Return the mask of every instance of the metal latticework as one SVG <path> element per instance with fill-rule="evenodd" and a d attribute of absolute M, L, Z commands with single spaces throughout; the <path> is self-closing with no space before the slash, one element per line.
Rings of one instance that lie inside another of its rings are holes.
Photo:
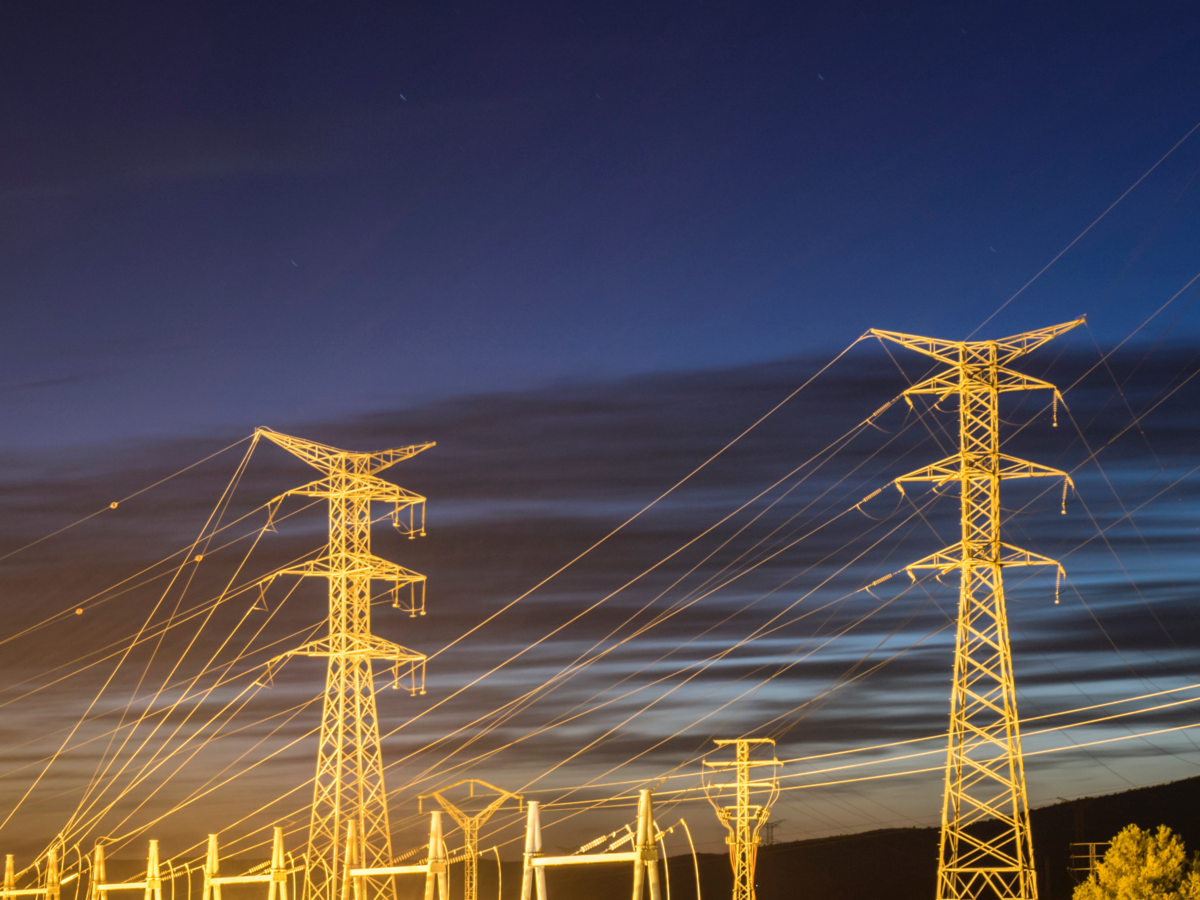
<path fill-rule="evenodd" d="M 478 900 L 478 881 L 479 837 L 480 829 L 504 802 L 511 798 L 516 799 L 520 807 L 523 798 L 519 795 L 497 787 L 479 779 L 463 779 L 429 794 L 421 795 L 420 800 L 432 797 L 440 804 L 459 826 L 463 833 L 464 849 L 464 900 Z M 447 797 L 449 792 L 467 786 L 468 798 L 475 798 L 477 789 L 480 794 L 495 795 L 482 809 L 467 811 Z"/>
<path fill-rule="evenodd" d="M 752 768 L 764 766 L 778 766 L 778 760 L 750 760 L 750 748 L 754 745 L 774 745 L 772 738 L 715 740 L 718 746 L 734 745 L 735 749 L 735 761 L 703 762 L 703 766 L 715 770 L 733 770 L 736 779 L 731 783 L 706 783 L 706 791 L 719 819 L 727 828 L 727 842 L 734 876 L 732 900 L 755 900 L 754 876 L 761 829 L 769 816 L 771 807 L 778 794 L 778 784 L 774 776 L 768 780 L 752 780 L 749 773 Z M 734 805 L 726 805 L 719 802 L 719 795 L 731 788 L 734 793 Z M 766 803 L 751 804 L 751 789 L 766 793 Z"/>
<path fill-rule="evenodd" d="M 424 577 L 371 554 L 371 504 L 379 502 L 393 505 L 393 521 L 410 535 L 423 534 L 423 498 L 377 477 L 379 472 L 430 447 L 432 443 L 373 453 L 351 453 L 260 428 L 258 433 L 321 471 L 325 477 L 285 494 L 327 499 L 329 506 L 329 543 L 322 557 L 286 570 L 284 574 L 325 577 L 329 586 L 328 634 L 284 655 L 320 656 L 328 659 L 321 732 L 306 857 L 306 891 L 308 900 L 339 900 L 344 843 L 353 835 L 356 864 L 365 867 L 390 866 L 392 855 L 375 694 L 372 660 L 390 661 L 397 684 L 403 667 L 411 690 L 423 692 L 424 656 L 371 634 L 370 613 L 373 581 L 392 583 L 393 604 L 414 614 L 424 614 Z M 366 900 L 395 897 L 391 878 L 371 882 Z M 414 524 L 413 509 L 422 510 L 420 527 Z M 401 588 L 407 591 L 406 603 L 401 602 Z M 406 513 L 407 525 L 402 527 L 401 513 Z"/>
<path fill-rule="evenodd" d="M 960 594 L 941 834 L 937 900 L 972 900 L 995 897 L 999 900 L 1036 900 L 1037 892 L 1002 575 L 1005 567 L 1047 565 L 1063 570 L 1057 562 L 1000 541 L 1000 481 L 1020 477 L 1060 477 L 1071 483 L 1066 473 L 1000 453 L 998 408 L 1000 393 L 1037 389 L 1053 390 L 1055 405 L 1061 397 L 1053 385 L 1008 369 L 1006 364 L 1079 324 L 1083 319 L 994 341 L 955 342 L 875 330 L 874 335 L 930 357 L 950 367 L 911 387 L 904 396 L 924 394 L 944 399 L 956 394 L 959 406 L 960 441 L 958 454 L 898 478 L 897 483 L 931 482 L 940 486 L 958 482 L 961 490 L 961 541 L 909 566 L 908 570 L 960 571 Z M 992 819 L 986 838 L 971 827 Z"/>

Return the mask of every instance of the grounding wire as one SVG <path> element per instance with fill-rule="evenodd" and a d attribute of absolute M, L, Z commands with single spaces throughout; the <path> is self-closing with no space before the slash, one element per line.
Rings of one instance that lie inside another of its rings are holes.
<path fill-rule="evenodd" d="M 128 501 L 222 454 L 244 442 L 253 439 L 253 434 L 240 439 L 213 453 L 184 467 L 169 475 L 151 484 L 137 490 L 95 511 L 0 556 L 0 562 L 5 560 L 43 542 L 59 535 L 107 511 L 118 508 L 119 503 Z"/>
<path fill-rule="evenodd" d="M 982 321 L 971 334 L 968 339 L 994 318 L 1039 278 L 1102 220 L 1114 208 L 1183 144 L 1200 126 L 1200 122 L 1197 123 L 1115 200 L 1094 220 L 1027 282 Z"/>

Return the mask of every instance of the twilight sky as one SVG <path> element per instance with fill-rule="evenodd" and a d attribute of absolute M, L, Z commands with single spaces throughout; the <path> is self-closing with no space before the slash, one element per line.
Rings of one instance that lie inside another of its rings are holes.
<path fill-rule="evenodd" d="M 737 435 L 870 327 L 965 338 L 1043 268 L 1200 121 L 1194 3 L 1006 4 L 703 4 L 362 5 L 128 4 L 21 10 L 0 29 L 0 277 L 7 323 L 1 334 L 0 557 L 267 425 L 355 450 L 437 440 L 440 446 L 389 474 L 430 499 L 430 537 L 414 544 L 381 534 L 377 551 L 430 576 L 429 615 L 415 622 L 382 610 L 378 632 L 429 653 L 445 645 L 574 557 Z M 616 629 L 619 636 L 696 589 L 704 599 L 607 655 L 452 757 L 496 751 L 470 773 L 519 787 L 582 748 L 586 751 L 530 789 L 658 777 L 704 750 L 709 737 L 770 729 L 787 758 L 932 734 L 944 726 L 952 586 L 845 595 L 954 539 L 954 499 L 915 509 L 889 493 L 834 519 L 889 478 L 946 454 L 945 434 L 899 405 L 751 523 L 791 481 L 511 666 L 437 709 L 434 703 L 602 598 L 776 482 L 893 397 L 925 369 L 864 342 L 711 468 L 617 539 L 433 662 L 426 698 L 380 700 L 385 728 L 431 710 L 386 744 L 400 848 L 412 843 L 411 796 L 438 784 L 447 747 L 421 748 L 534 687 Z M 1052 579 L 1013 584 L 1013 631 L 1024 712 L 1035 715 L 1196 682 L 1197 342 L 1196 284 L 1138 330 L 1200 271 L 1200 134 L 1194 134 L 979 334 L 993 337 L 1086 315 L 1090 323 L 1027 359 L 1026 370 L 1066 387 L 1071 414 L 1052 430 L 1042 396 L 1005 406 L 1016 453 L 1074 471 L 1078 488 L 1060 517 L 1057 489 L 1007 488 L 1013 541 L 1066 561 L 1071 580 L 1056 608 Z M 87 597 L 188 544 L 232 473 L 244 446 L 0 565 L 0 596 L 11 635 L 51 614 L 86 607 L 34 640 L 7 641 L 0 664 L 9 699 L 94 646 L 135 632 L 161 594 L 154 584 L 93 607 Z M 1186 734 L 1030 759 L 1030 794 L 1035 803 L 1195 774 L 1200 752 Z M 783 795 L 784 837 L 937 821 L 937 773 Z M 95 693 L 93 673 L 7 706 L 0 757 L 5 816 Z M 311 740 L 257 770 L 253 784 L 162 824 L 170 853 L 309 776 Z M 0 839 L 44 844 L 98 758 L 89 744 L 46 777 Z M 273 447 L 257 449 L 230 512 L 246 512 L 308 476 Z M 311 697 L 321 669 L 297 662 L 245 712 L 251 721 Z M 265 571 L 319 539 L 320 514 L 262 539 L 249 571 Z M 737 557 L 820 530 L 712 595 L 697 587 Z M 263 632 L 265 643 L 320 619 L 321 592 L 308 585 Z M 183 605 L 214 595 L 231 575 L 238 546 L 199 569 Z M 243 735 L 218 744 L 178 777 L 189 790 L 242 750 Z M 613 828 L 625 813 L 596 811 L 559 826 L 564 846 Z M 779 631 L 731 652 L 668 694 L 688 674 L 798 601 Z M 206 653 L 246 612 L 224 604 L 196 645 Z M 1133 730 L 1187 723 L 1188 706 L 1137 717 Z M 829 686 L 903 650 L 894 662 L 825 698 Z M 269 740 L 297 739 L 317 721 L 311 709 Z M 575 722 L 526 738 L 558 716 L 612 700 Z M 1081 741 L 1125 734 L 1116 726 L 1077 730 Z"/>

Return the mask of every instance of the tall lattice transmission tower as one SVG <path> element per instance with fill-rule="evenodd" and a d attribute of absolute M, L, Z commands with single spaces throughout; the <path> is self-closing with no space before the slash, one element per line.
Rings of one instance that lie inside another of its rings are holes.
<path fill-rule="evenodd" d="M 386 867 L 393 862 L 376 705 L 372 659 L 391 662 L 395 684 L 407 676 L 411 692 L 423 691 L 425 656 L 371 634 L 372 582 L 391 583 L 393 605 L 415 614 L 424 614 L 424 576 L 371 554 L 372 503 L 392 504 L 393 523 L 411 537 L 424 533 L 424 498 L 378 477 L 381 471 L 434 445 L 430 443 L 372 453 L 349 452 L 261 428 L 256 432 L 319 470 L 324 477 L 281 495 L 325 498 L 329 503 L 328 546 L 318 558 L 286 570 L 282 574 L 323 577 L 329 583 L 328 634 L 271 661 L 276 662 L 293 655 L 328 658 L 321 733 L 306 855 L 308 900 L 338 900 L 341 877 L 340 863 L 347 856 L 342 849 L 349 833 L 356 844 L 353 855 L 362 867 Z M 394 884 L 389 879 L 371 884 L 369 898 L 394 897 Z"/>
<path fill-rule="evenodd" d="M 703 762 L 703 767 L 717 771 L 734 771 L 734 782 L 706 781 L 705 794 L 728 833 L 726 838 L 734 877 L 733 881 L 732 900 L 756 900 L 754 877 L 760 833 L 770 814 L 771 808 L 778 795 L 778 782 L 774 775 L 774 768 L 780 764 L 773 756 L 768 760 L 751 760 L 751 747 L 762 745 L 774 746 L 774 740 L 767 738 L 744 738 L 740 739 L 719 739 L 714 742 L 720 747 L 732 745 L 735 749 L 735 759 L 731 761 Z M 765 766 L 773 767 L 771 778 L 752 780 L 751 769 Z M 731 806 L 720 801 L 731 789 L 734 802 Z M 751 793 L 756 793 L 763 803 L 751 804 Z"/>
<path fill-rule="evenodd" d="M 937 886 L 937 900 L 972 900 L 989 896 L 1004 900 L 1036 900 L 1037 891 L 1002 574 L 1004 567 L 1052 565 L 1063 575 L 1060 563 L 1001 541 L 1000 481 L 1013 478 L 1048 477 L 1064 478 L 1064 496 L 1071 479 L 1064 472 L 1000 453 L 999 394 L 1043 388 L 1052 391 L 1055 408 L 1061 396 L 1054 385 L 1009 369 L 1007 364 L 1085 321 L 1078 320 L 993 341 L 957 342 L 877 330 L 875 336 L 923 354 L 949 367 L 906 390 L 905 395 L 958 396 L 959 453 L 896 479 L 901 491 L 906 482 L 959 483 L 961 494 L 961 541 L 907 567 L 911 576 L 915 570 L 960 571 L 960 592 Z M 989 818 L 999 824 L 999 832 L 988 838 L 968 829 Z"/>

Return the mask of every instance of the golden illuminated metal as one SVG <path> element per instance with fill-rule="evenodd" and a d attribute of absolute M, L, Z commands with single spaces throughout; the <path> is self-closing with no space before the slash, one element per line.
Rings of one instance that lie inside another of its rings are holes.
<path fill-rule="evenodd" d="M 348 900 L 352 884 L 354 900 L 361 900 L 365 895 L 365 882 L 367 878 L 404 875 L 421 874 L 425 876 L 425 900 L 434 900 L 435 895 L 441 900 L 449 900 L 448 870 L 450 862 L 444 840 L 440 811 L 433 811 L 430 815 L 430 835 L 427 847 L 427 858 L 423 863 L 369 868 L 360 867 L 356 860 L 355 847 L 356 841 L 347 841 L 345 868 L 346 874 L 342 890 L 344 900 Z M 351 833 L 355 832 L 353 819 L 349 826 Z"/>
<path fill-rule="evenodd" d="M 703 762 L 703 766 L 719 771 L 732 769 L 736 774 L 733 784 L 705 782 L 706 793 L 719 819 L 729 831 L 726 838 L 734 877 L 732 900 L 755 900 L 754 875 L 761 828 L 769 817 L 770 809 L 778 795 L 778 783 L 774 776 L 767 780 L 751 781 L 750 768 L 779 765 L 778 760 L 750 760 L 750 748 L 754 745 L 774 745 L 774 741 L 768 738 L 715 740 L 717 746 L 735 746 L 735 761 Z M 718 802 L 722 792 L 731 787 L 734 791 L 735 805 L 724 805 Z M 750 804 L 751 789 L 767 791 L 764 804 Z"/>
<path fill-rule="evenodd" d="M 956 342 L 872 329 L 874 336 L 924 354 L 950 367 L 908 389 L 904 396 L 933 395 L 940 401 L 957 395 L 960 431 L 958 454 L 895 479 L 901 491 L 905 483 L 930 482 L 939 487 L 958 482 L 961 492 L 961 541 L 907 567 L 911 577 L 916 570 L 960 571 L 960 594 L 937 886 L 937 900 L 974 900 L 985 896 L 1004 900 L 1036 900 L 1037 890 L 1002 577 L 1005 567 L 1047 565 L 1063 570 L 1058 562 L 1000 541 L 1000 481 L 1020 477 L 1064 477 L 1064 494 L 1071 479 L 1064 472 L 1000 453 L 998 405 L 1000 393 L 1038 389 L 1052 390 L 1055 409 L 1061 396 L 1055 386 L 1007 368 L 1008 363 L 1082 323 L 1082 319 L 993 341 Z M 989 838 L 968 829 L 987 820 L 994 820 L 1000 830 Z"/>
<path fill-rule="evenodd" d="M 377 473 L 434 445 L 430 443 L 372 453 L 349 452 L 261 428 L 255 433 L 275 443 L 323 473 L 323 478 L 284 494 L 327 499 L 329 504 L 328 547 L 320 558 L 288 569 L 283 574 L 324 577 L 329 583 L 328 634 L 276 659 L 275 664 L 289 656 L 327 657 L 328 663 L 321 733 L 306 856 L 308 900 L 338 900 L 343 845 L 354 823 L 353 856 L 358 866 L 372 868 L 391 864 L 391 847 L 372 665 L 375 659 L 391 662 L 395 687 L 405 667 L 412 692 L 423 692 L 425 656 L 371 634 L 370 617 L 372 581 L 391 582 L 393 605 L 423 616 L 425 577 L 371 554 L 370 546 L 372 503 L 391 503 L 393 523 L 411 538 L 423 533 L 424 498 L 379 478 Z M 370 899 L 394 896 L 394 883 L 388 878 L 370 882 Z M 407 588 L 407 603 L 401 601 L 401 588 Z M 420 526 L 412 512 L 420 507 Z"/>
<path fill-rule="evenodd" d="M 547 856 L 543 854 L 539 802 L 529 800 L 521 895 L 522 900 L 547 900 L 545 870 L 549 867 L 573 866 L 633 862 L 632 900 L 643 900 L 648 889 L 649 900 L 662 900 L 657 841 L 661 839 L 662 834 L 657 827 L 653 811 L 653 798 L 651 790 L 641 789 L 639 795 L 636 828 L 630 829 L 626 825 L 626 834 L 600 853 L 585 852 L 614 837 L 615 832 L 588 843 L 571 855 Z M 631 842 L 634 848 L 626 852 L 618 849 Z"/>
<path fill-rule="evenodd" d="M 290 867 L 285 864 L 285 855 L 282 826 L 274 826 L 270 866 L 264 873 L 259 865 L 244 875 L 220 876 L 219 863 L 218 834 L 209 834 L 203 876 L 202 900 L 222 900 L 222 885 L 266 883 L 268 885 L 267 900 L 289 900 L 288 877 L 304 867 Z"/>
<path fill-rule="evenodd" d="M 104 852 L 101 844 L 96 844 L 93 865 L 91 895 L 96 900 L 108 900 L 109 893 L 116 891 L 141 890 L 144 894 L 144 900 L 163 900 L 158 840 L 151 839 L 149 843 L 148 854 L 144 880 L 135 882 L 106 883 L 106 877 Z"/>
<path fill-rule="evenodd" d="M 15 858 L 12 854 L 6 854 L 3 885 L 0 889 L 0 900 L 19 897 L 43 897 L 47 900 L 56 900 L 60 897 L 62 881 L 59 866 L 59 845 L 56 843 L 47 850 L 44 886 L 18 889 L 16 885 Z M 68 876 L 68 881 L 75 876 Z"/>
<path fill-rule="evenodd" d="M 464 869 L 464 900 L 478 900 L 478 848 L 480 828 L 508 799 L 516 798 L 519 809 L 522 799 L 521 795 L 510 792 L 478 779 L 464 779 L 448 786 L 419 797 L 419 801 L 432 797 L 444 808 L 459 826 L 463 833 L 465 850 Z M 475 797 L 477 786 L 481 792 L 492 793 L 498 795 L 481 810 L 471 814 L 463 810 L 446 797 L 449 792 L 464 785 L 468 786 L 469 797 Z"/>

